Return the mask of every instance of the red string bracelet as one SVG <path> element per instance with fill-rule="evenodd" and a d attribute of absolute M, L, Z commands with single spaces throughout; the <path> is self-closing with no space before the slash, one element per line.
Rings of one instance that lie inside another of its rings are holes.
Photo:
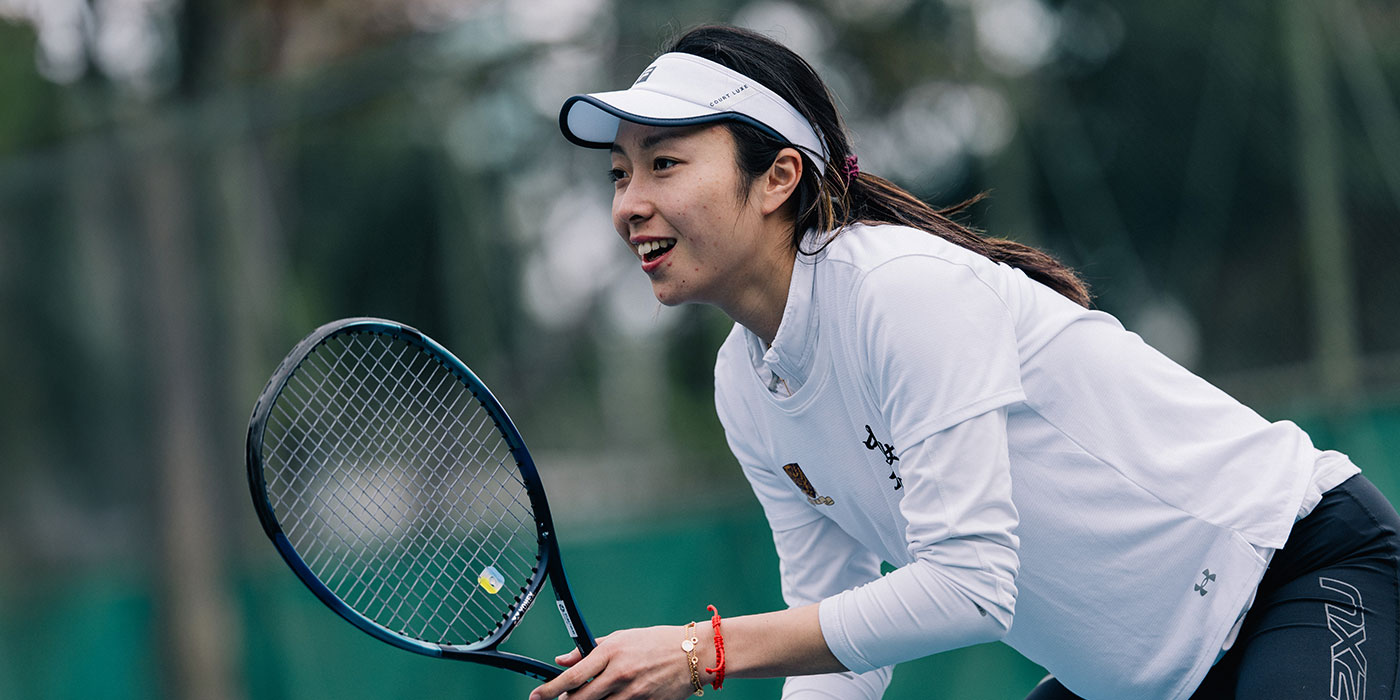
<path fill-rule="evenodd" d="M 705 668 L 706 672 L 715 673 L 715 678 L 711 686 L 715 690 L 720 690 L 724 680 L 725 668 L 725 658 L 722 633 L 721 632 L 721 617 L 714 605 L 708 605 L 707 609 L 713 613 L 712 626 L 717 659 L 716 668 Z"/>

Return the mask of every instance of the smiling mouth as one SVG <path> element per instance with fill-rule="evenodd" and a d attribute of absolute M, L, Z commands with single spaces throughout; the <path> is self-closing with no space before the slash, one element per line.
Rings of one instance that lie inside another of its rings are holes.
<path fill-rule="evenodd" d="M 663 239 L 647 241 L 636 245 L 635 249 L 644 262 L 650 262 L 655 260 L 662 256 L 672 248 L 677 242 L 673 239 Z"/>

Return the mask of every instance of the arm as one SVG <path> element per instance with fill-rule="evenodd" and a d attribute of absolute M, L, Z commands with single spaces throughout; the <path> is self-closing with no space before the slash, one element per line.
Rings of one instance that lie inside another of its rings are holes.
<path fill-rule="evenodd" d="M 998 409 L 965 421 L 907 449 L 901 457 L 905 491 L 899 507 L 908 522 L 905 535 L 911 562 L 878 580 L 824 600 L 820 606 L 823 635 L 836 657 L 849 669 L 862 672 L 956 648 L 1000 639 L 1009 629 L 1014 612 L 1015 578 L 1018 570 L 1017 539 L 1012 533 L 1018 518 L 1011 502 L 1005 427 L 1006 409 Z"/>
<path fill-rule="evenodd" d="M 775 548 L 779 556 L 783 598 L 790 607 L 810 606 L 832 596 L 880 578 L 880 558 L 862 545 L 829 519 L 821 518 L 806 526 L 774 531 Z M 879 700 L 892 678 L 893 667 L 889 666 L 858 674 L 845 670 L 814 675 L 789 676 L 784 685 L 782 697 L 786 700 Z"/>
<path fill-rule="evenodd" d="M 879 559 L 826 518 L 819 517 L 797 526 L 774 531 L 774 542 L 779 556 L 783 595 L 790 607 L 786 610 L 724 619 L 721 626 L 726 654 L 726 678 L 804 676 L 787 683 L 784 698 L 878 698 L 888 681 L 889 669 L 860 676 L 848 672 L 832 655 L 822 635 L 817 602 L 829 595 L 879 577 Z M 685 628 L 680 625 L 618 631 L 599 640 L 598 648 L 581 660 L 576 649 L 555 661 L 570 668 L 563 675 L 537 689 L 530 698 L 550 699 L 593 678 L 587 686 L 569 695 L 570 700 L 588 700 L 595 697 L 632 698 L 685 698 L 693 692 L 687 660 L 680 647 Z M 713 632 L 707 619 L 696 624 L 702 684 L 712 685 L 714 675 L 703 670 L 716 665 Z M 770 516 L 780 510 L 770 494 L 784 494 L 792 489 L 767 491 L 763 483 L 772 476 L 746 469 Z"/>
<path fill-rule="evenodd" d="M 888 681 L 889 669 L 862 675 L 849 673 L 831 653 L 822 635 L 818 604 L 825 592 L 842 590 L 878 577 L 879 560 L 823 517 L 800 527 L 774 532 L 774 540 L 780 556 L 784 597 L 792 607 L 787 610 L 723 619 L 722 630 L 726 655 L 726 678 L 807 676 L 789 681 L 784 692 L 784 698 L 878 698 Z M 531 698 L 552 698 L 590 678 L 595 679 L 579 691 L 570 693 L 570 700 L 588 700 L 595 697 L 630 698 L 684 698 L 693 692 L 686 657 L 679 647 L 685 632 L 681 625 L 619 631 L 599 640 L 599 647 L 582 660 L 576 650 L 555 660 L 570 669 L 558 678 L 540 687 Z M 702 683 L 710 686 L 714 675 L 703 671 L 716 665 L 712 628 L 707 620 L 696 624 Z"/>
<path fill-rule="evenodd" d="M 868 273 L 851 303 L 857 329 L 850 352 L 860 363 L 869 401 L 887 423 L 892 443 L 901 447 L 898 466 L 905 490 L 898 504 L 905 526 L 906 564 L 880 580 L 822 601 L 821 616 L 824 635 L 835 656 L 852 670 L 862 671 L 959 647 L 999 639 L 1010 629 L 1016 595 L 1015 578 L 1019 569 L 1016 509 L 1013 504 L 1007 423 L 1011 405 L 1024 399 L 1015 321 L 1010 307 L 973 267 L 934 256 L 911 255 L 893 259 Z"/>
<path fill-rule="evenodd" d="M 904 485 L 908 491 L 900 503 L 909 523 L 906 535 L 914 561 L 884 577 L 878 577 L 879 559 L 825 517 L 774 533 L 788 610 L 723 620 L 727 678 L 814 676 L 788 681 L 784 698 L 876 698 L 885 690 L 892 664 L 950 649 L 999 639 L 1008 630 L 1014 605 L 1015 541 L 1005 431 L 1006 409 L 999 409 L 960 423 L 905 451 Z M 685 628 L 674 626 L 619 631 L 601 640 L 597 649 L 582 661 L 575 650 L 557 661 L 572 668 L 531 696 L 548 700 L 592 677 L 593 683 L 570 695 L 571 700 L 599 698 L 685 698 L 693 691 L 684 652 L 679 647 Z M 701 669 L 715 665 L 709 621 L 697 624 Z M 763 493 L 763 474 L 751 474 L 756 492 Z M 702 670 L 703 684 L 714 680 Z"/>
<path fill-rule="evenodd" d="M 726 678 L 792 676 L 784 691 L 784 698 L 842 698 L 875 700 L 888 684 L 889 670 L 859 675 L 847 672 L 833 657 L 822 636 L 817 603 L 828 596 L 878 578 L 880 559 L 805 502 L 785 476 L 760 466 L 765 461 L 750 453 L 734 431 L 728 431 L 729 442 L 768 517 L 779 558 L 783 597 L 790 609 L 771 613 L 723 619 L 722 630 L 726 652 Z M 601 697 L 609 689 L 615 697 L 684 698 L 693 692 L 686 658 L 680 648 L 684 627 L 671 626 L 619 631 L 600 640 L 598 648 L 582 661 L 576 651 L 558 658 L 557 663 L 572 667 L 557 680 L 542 685 L 532 697 L 552 698 L 592 677 L 589 686 L 569 695 L 571 700 Z M 708 620 L 696 626 L 703 681 L 708 686 L 714 679 L 702 669 L 715 667 L 713 636 Z M 728 429 L 733 423 L 722 401 L 718 410 Z"/>
<path fill-rule="evenodd" d="M 531 700 L 551 699 L 573 688 L 584 686 L 568 693 L 570 700 L 591 700 L 595 698 L 680 699 L 693 693 L 687 658 L 680 645 L 685 635 L 685 626 L 661 626 L 617 631 L 598 640 L 598 648 L 582 659 L 576 649 L 555 659 L 568 668 L 564 674 L 532 691 Z M 763 677 L 843 671 L 822 640 L 816 604 L 774 612 L 723 619 L 722 629 L 726 654 L 726 678 Z M 711 685 L 715 676 L 703 669 L 715 667 L 716 658 L 710 621 L 697 622 L 694 633 L 701 643 L 696 647 L 702 685 Z"/>

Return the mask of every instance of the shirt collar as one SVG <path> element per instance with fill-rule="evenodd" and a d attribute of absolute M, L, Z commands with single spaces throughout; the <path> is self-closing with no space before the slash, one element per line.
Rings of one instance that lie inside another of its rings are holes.
<path fill-rule="evenodd" d="M 799 253 L 795 258 L 787 298 L 779 327 L 772 345 L 764 349 L 762 340 L 751 332 L 746 331 L 749 356 L 755 370 L 766 385 L 778 395 L 788 395 L 796 392 L 807 380 L 810 373 L 818 327 L 817 304 L 814 292 L 815 266 L 824 255 L 809 256 Z"/>

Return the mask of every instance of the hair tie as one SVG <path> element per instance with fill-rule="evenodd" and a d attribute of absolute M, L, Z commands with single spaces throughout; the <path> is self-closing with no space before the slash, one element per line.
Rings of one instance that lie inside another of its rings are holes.
<path fill-rule="evenodd" d="M 859 174 L 858 159 L 856 155 L 853 154 L 846 157 L 842 171 L 845 176 L 847 185 L 853 182 Z"/>

